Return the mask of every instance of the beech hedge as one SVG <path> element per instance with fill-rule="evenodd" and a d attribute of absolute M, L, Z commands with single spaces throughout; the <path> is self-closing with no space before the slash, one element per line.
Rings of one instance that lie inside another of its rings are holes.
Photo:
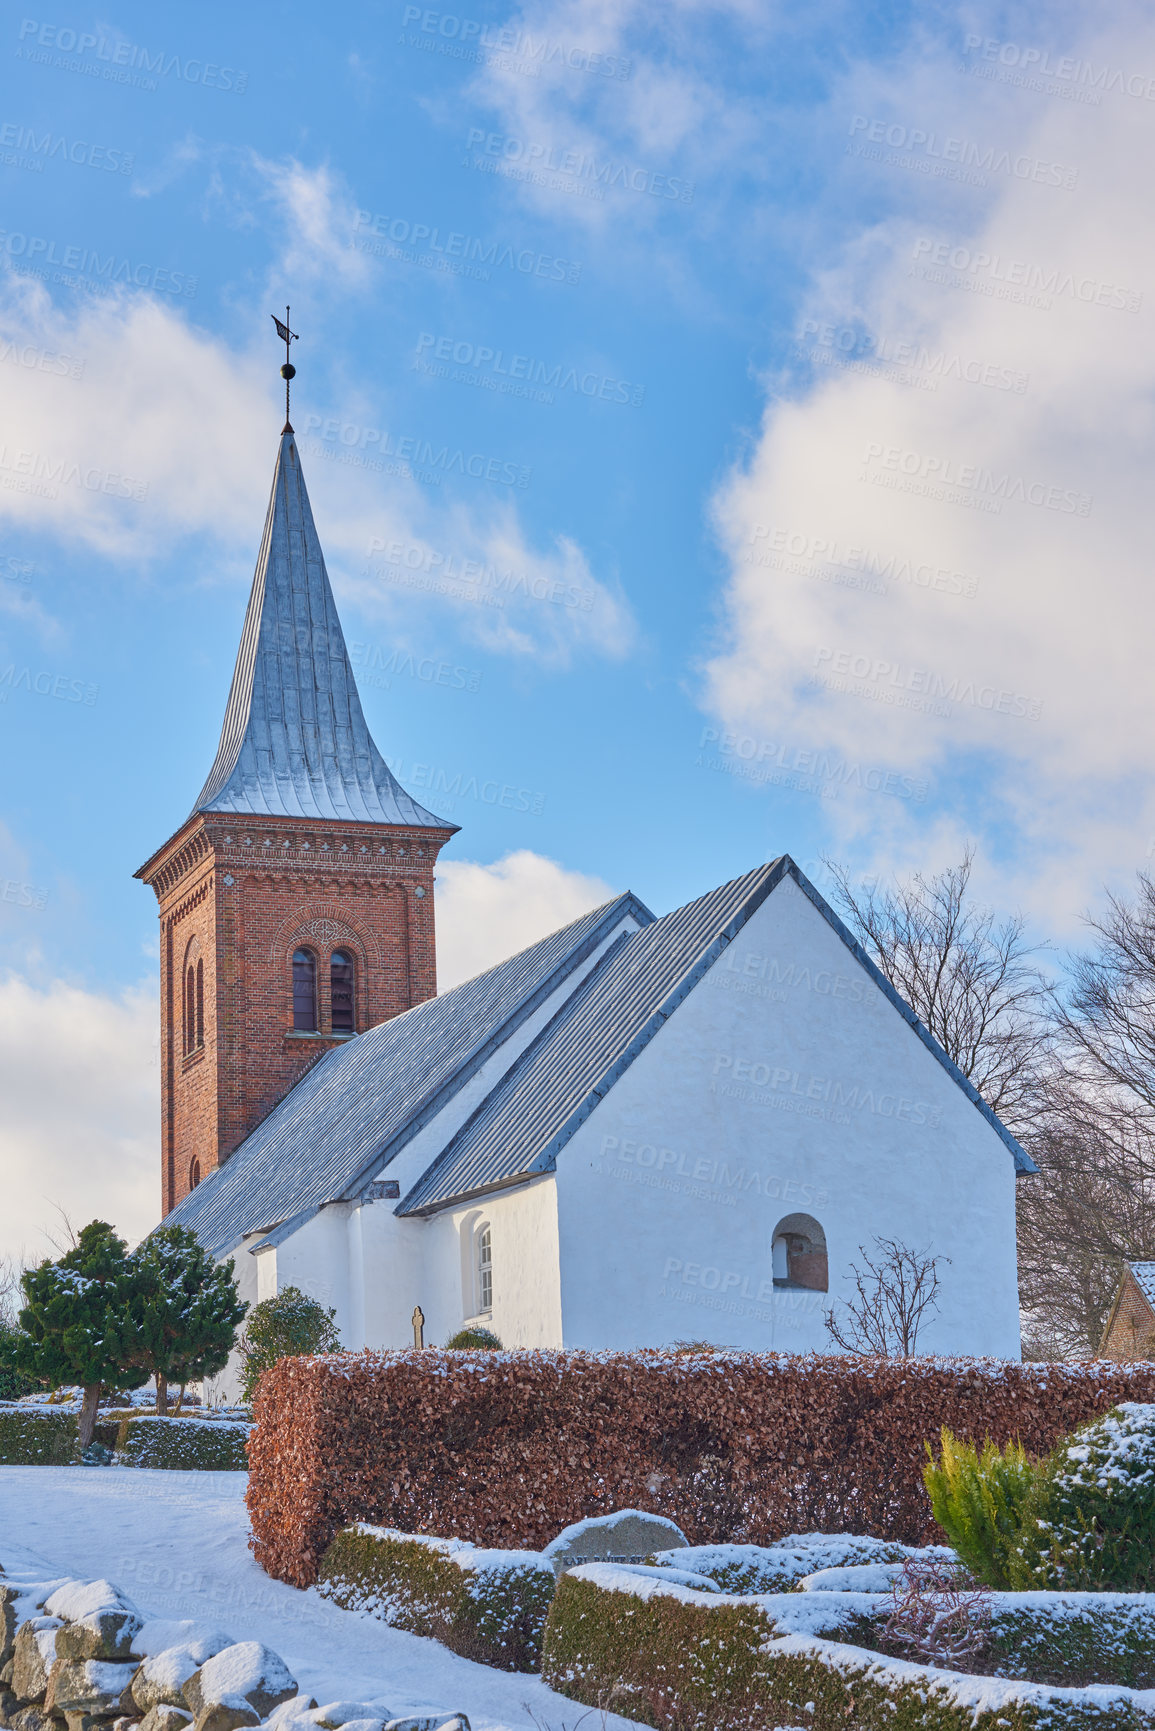
<path fill-rule="evenodd" d="M 915 1545 L 941 1541 L 922 1482 L 926 1441 L 937 1442 L 944 1423 L 959 1438 L 1003 1444 L 1018 1436 L 1030 1455 L 1041 1456 L 1076 1425 L 1123 1400 L 1155 1401 L 1155 1364 L 1030 1364 L 978 1359 L 872 1360 L 841 1356 L 701 1352 L 457 1351 L 421 1350 L 284 1358 L 263 1375 L 255 1401 L 248 1494 L 255 1555 L 268 1574 L 303 1588 L 315 1582 L 321 1558 L 337 1530 L 359 1521 L 412 1533 L 462 1538 L 484 1547 L 540 1549 L 572 1521 L 630 1506 L 673 1518 L 694 1545 L 729 1542 L 765 1545 L 793 1532 L 865 1532 Z"/>

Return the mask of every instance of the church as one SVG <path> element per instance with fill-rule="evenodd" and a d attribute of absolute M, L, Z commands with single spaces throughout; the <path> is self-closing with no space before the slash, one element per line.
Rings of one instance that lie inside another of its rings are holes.
<path fill-rule="evenodd" d="M 162 1203 L 166 1223 L 188 1225 L 217 1259 L 233 1258 L 242 1298 L 255 1302 L 294 1285 L 333 1309 L 346 1348 L 439 1345 L 468 1322 L 490 1328 L 507 1347 L 638 1348 L 694 1340 L 753 1350 L 830 1351 L 823 1315 L 852 1292 L 852 1266 L 883 1237 L 938 1258 L 939 1297 L 918 1344 L 925 1351 L 1019 1357 L 1014 1182 L 1034 1165 L 787 854 L 755 867 L 660 918 L 626 892 L 469 981 L 436 994 L 434 864 L 457 830 L 405 793 L 379 753 L 364 718 L 290 425 L 286 423 L 216 760 L 188 819 L 136 874 L 158 897 L 161 941 Z M 217 1391 L 236 1391 L 231 1369 Z"/>

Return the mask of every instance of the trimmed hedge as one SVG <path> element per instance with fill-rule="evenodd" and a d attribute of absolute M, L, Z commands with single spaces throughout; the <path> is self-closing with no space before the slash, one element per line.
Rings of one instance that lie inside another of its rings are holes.
<path fill-rule="evenodd" d="M 991 1660 L 999 1675 L 1057 1685 L 1080 1686 L 1105 1680 L 1141 1690 L 1155 1689 L 1155 1594 L 1047 1592 L 1022 1594 L 1000 1593 L 993 1595 Z"/>
<path fill-rule="evenodd" d="M 227 1421 L 142 1415 L 123 1418 L 118 1425 L 115 1444 L 117 1463 L 124 1466 L 172 1470 L 245 1471 L 248 1465 L 246 1447 L 250 1428 L 243 1424 Z"/>
<path fill-rule="evenodd" d="M 479 1550 L 461 1543 L 356 1526 L 337 1534 L 322 1560 L 317 1590 L 345 1608 L 368 1611 L 394 1626 L 435 1639 L 469 1659 L 513 1672 L 538 1670 L 542 1636 L 555 1585 L 552 1567 L 532 1552 Z"/>
<path fill-rule="evenodd" d="M 543 1546 L 562 1528 L 583 1518 L 631 1506 L 674 1518 L 694 1545 L 733 1541 L 763 1545 L 791 1531 L 864 1531 L 916 1545 L 940 1539 L 921 1478 L 926 1444 L 945 1424 L 960 1438 L 1006 1442 L 1018 1434 L 1030 1454 L 1042 1455 L 1079 1423 L 1126 1399 L 1155 1400 L 1155 1365 L 1023 1364 L 974 1359 L 866 1360 L 844 1356 L 669 1352 L 448 1352 L 430 1350 L 284 1358 L 263 1375 L 257 1394 L 248 1499 L 256 1557 L 267 1573 L 303 1588 L 314 1582 L 323 1552 L 339 1529 L 359 1519 L 402 1531 L 431 1531 L 491 1546 Z"/>
<path fill-rule="evenodd" d="M 664 1731 L 767 1731 L 784 1724 L 804 1725 L 816 1731 L 952 1731 L 1153 1731 L 1155 1712 L 1127 1689 L 1064 1691 L 1045 1685 L 964 1675 L 879 1657 L 878 1653 L 815 1634 L 789 1634 L 778 1619 L 807 1599 L 812 1628 L 854 1616 L 849 1603 L 840 1618 L 837 1606 L 813 1601 L 864 1600 L 866 1595 L 806 1595 L 716 1598 L 602 1565 L 586 1565 L 562 1578 L 548 1617 L 543 1650 L 543 1680 L 559 1692 L 591 1707 L 618 1712 Z"/>
<path fill-rule="evenodd" d="M 77 1413 L 30 1407 L 0 1407 L 0 1465 L 60 1465 L 71 1464 L 79 1459 Z"/>

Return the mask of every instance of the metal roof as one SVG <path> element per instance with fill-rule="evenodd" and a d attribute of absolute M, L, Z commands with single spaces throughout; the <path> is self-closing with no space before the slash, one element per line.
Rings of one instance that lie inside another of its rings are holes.
<path fill-rule="evenodd" d="M 1155 1313 L 1155 1263 L 1149 1262 L 1131 1262 L 1128 1266 L 1143 1295 Z"/>
<path fill-rule="evenodd" d="M 418 805 L 394 778 L 373 741 L 364 718 L 291 429 L 287 426 L 281 438 L 267 516 L 216 759 L 192 813 L 210 811 L 423 826 L 453 832 L 457 828 Z"/>
<path fill-rule="evenodd" d="M 226 1256 L 250 1233 L 271 1229 L 299 1215 L 299 1224 L 327 1202 L 358 1195 L 375 1171 L 470 1078 L 500 1044 L 594 951 L 627 915 L 646 925 L 655 916 L 628 892 L 582 917 L 492 969 L 367 1031 L 321 1058 L 226 1161 L 175 1207 L 165 1223 L 190 1226 L 213 1256 Z"/>
<path fill-rule="evenodd" d="M 792 876 L 907 1023 L 1000 1135 L 1023 1173 L 1037 1168 L 788 855 L 779 857 L 636 932 L 614 949 L 559 1011 L 397 1207 L 398 1214 L 421 1214 L 553 1169 L 559 1151 L 785 875 Z"/>

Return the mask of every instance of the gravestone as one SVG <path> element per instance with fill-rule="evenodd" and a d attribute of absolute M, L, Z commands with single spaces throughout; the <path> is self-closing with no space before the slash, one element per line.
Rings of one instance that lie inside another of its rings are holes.
<path fill-rule="evenodd" d="M 542 1552 L 558 1578 L 569 1569 L 588 1562 L 641 1563 L 654 1552 L 686 1547 L 689 1542 L 675 1523 L 667 1518 L 637 1510 L 627 1509 L 606 1516 L 590 1518 L 566 1527 Z"/>

